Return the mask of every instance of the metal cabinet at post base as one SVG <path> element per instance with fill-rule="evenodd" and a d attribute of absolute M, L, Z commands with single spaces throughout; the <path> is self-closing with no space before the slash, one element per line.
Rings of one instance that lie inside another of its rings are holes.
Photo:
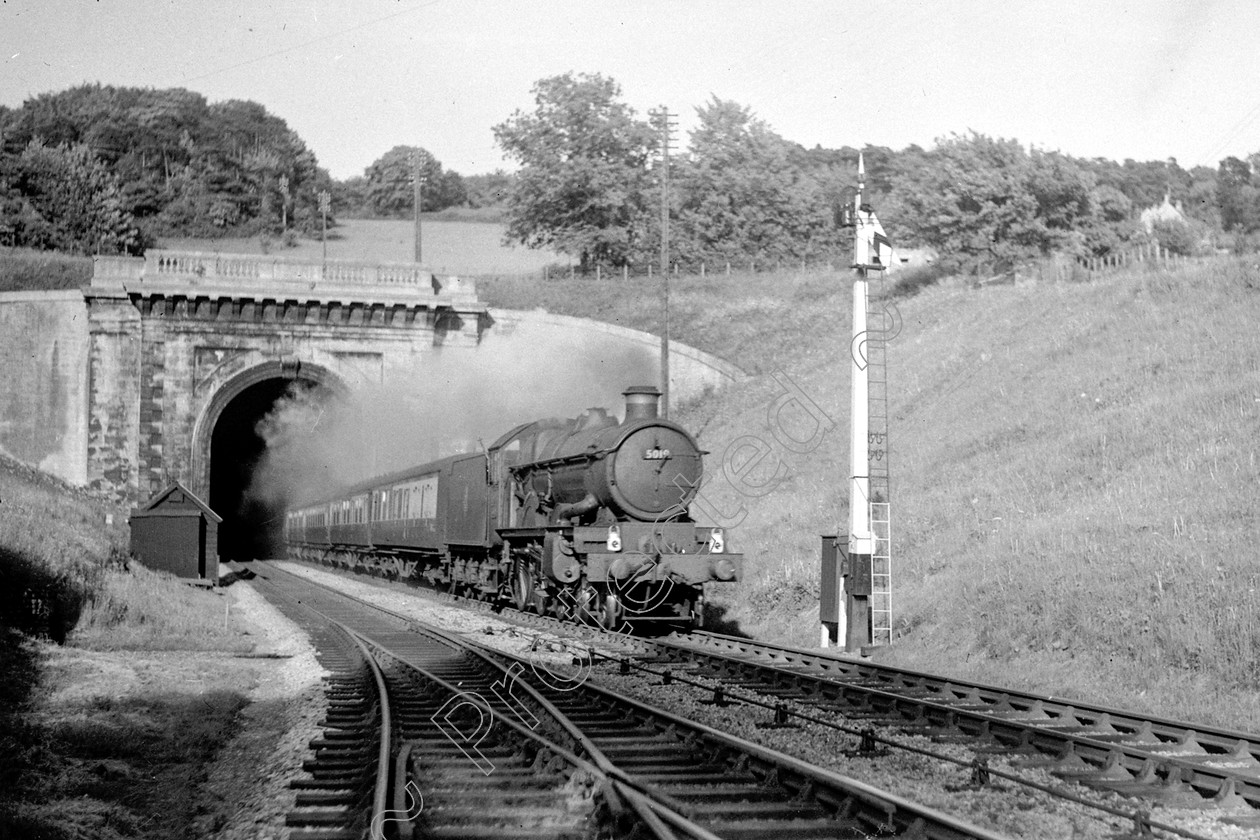
<path fill-rule="evenodd" d="M 842 601 L 845 596 L 844 587 L 844 575 L 848 572 L 849 562 L 847 549 L 848 543 L 848 536 L 822 536 L 820 586 L 820 620 L 824 623 L 838 623 Z"/>
<path fill-rule="evenodd" d="M 208 505 L 179 482 L 175 482 L 153 497 L 141 507 L 132 511 L 130 521 L 130 552 L 139 563 L 153 570 L 169 572 L 180 578 L 218 585 L 217 527 L 222 520 Z"/>

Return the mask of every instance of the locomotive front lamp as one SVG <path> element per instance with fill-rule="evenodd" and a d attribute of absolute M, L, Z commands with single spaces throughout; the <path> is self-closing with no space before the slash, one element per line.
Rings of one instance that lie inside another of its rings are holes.
<path fill-rule="evenodd" d="M 724 543 L 724 531 L 720 528 L 714 528 L 710 530 L 709 549 L 710 553 L 719 554 L 724 553 L 725 546 Z"/>
<path fill-rule="evenodd" d="M 606 544 L 607 550 L 611 552 L 617 552 L 621 551 L 622 545 L 620 529 L 618 525 L 611 525 L 608 529 Z"/>

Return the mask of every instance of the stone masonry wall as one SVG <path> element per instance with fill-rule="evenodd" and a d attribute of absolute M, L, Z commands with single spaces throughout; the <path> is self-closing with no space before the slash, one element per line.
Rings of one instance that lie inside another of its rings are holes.
<path fill-rule="evenodd" d="M 140 416 L 141 326 L 139 314 L 126 298 L 114 299 L 99 298 L 93 299 L 88 370 L 90 388 L 87 401 L 88 423 L 86 449 L 88 486 L 120 504 L 135 504 L 136 498 Z"/>
<path fill-rule="evenodd" d="M 88 317 L 82 294 L 77 291 L 0 293 L 0 395 L 0 452 L 79 485 L 86 483 Z"/>

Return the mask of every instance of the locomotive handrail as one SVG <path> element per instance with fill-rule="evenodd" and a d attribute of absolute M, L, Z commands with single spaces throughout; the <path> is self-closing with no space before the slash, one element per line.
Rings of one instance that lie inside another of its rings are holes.
<path fill-rule="evenodd" d="M 603 459 L 615 451 L 615 447 L 563 456 L 516 465 L 509 465 L 508 470 L 515 476 L 530 470 L 539 468 L 598 461 Z"/>

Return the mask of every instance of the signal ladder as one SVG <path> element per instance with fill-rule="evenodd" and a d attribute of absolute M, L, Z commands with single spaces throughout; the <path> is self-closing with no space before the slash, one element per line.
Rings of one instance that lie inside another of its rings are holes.
<path fill-rule="evenodd" d="M 872 644 L 889 645 L 892 641 L 892 585 L 888 415 L 887 344 L 900 331 L 900 323 L 893 310 L 886 308 L 887 283 L 867 283 L 867 322 L 866 351 L 868 382 L 868 435 L 869 517 L 872 536 L 872 570 L 870 608 Z M 882 280 L 885 273 L 880 272 L 874 276 Z"/>

